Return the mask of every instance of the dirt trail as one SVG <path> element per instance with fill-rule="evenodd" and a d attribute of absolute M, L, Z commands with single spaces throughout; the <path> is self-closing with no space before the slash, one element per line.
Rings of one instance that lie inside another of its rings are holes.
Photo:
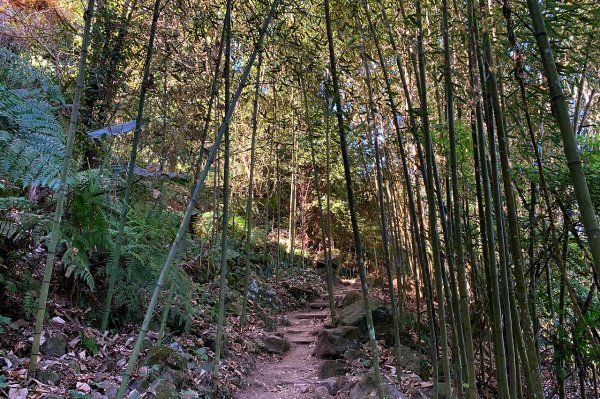
<path fill-rule="evenodd" d="M 330 316 L 326 294 L 308 304 L 307 309 L 287 313 L 286 316 L 292 324 L 286 327 L 279 327 L 278 332 L 282 333 L 286 339 L 290 341 L 291 347 L 289 351 L 279 358 L 260 359 L 253 374 L 249 379 L 249 386 L 235 397 L 239 399 L 296 399 L 309 397 L 308 393 L 312 386 L 319 381 L 318 371 L 321 360 L 312 355 L 316 340 L 316 335 Z M 344 296 L 347 291 L 356 290 L 356 286 L 336 286 L 336 301 Z"/>

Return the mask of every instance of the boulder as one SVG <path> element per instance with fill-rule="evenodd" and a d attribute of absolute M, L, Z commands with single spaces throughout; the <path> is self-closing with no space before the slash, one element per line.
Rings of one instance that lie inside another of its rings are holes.
<path fill-rule="evenodd" d="M 117 363 L 113 358 L 109 357 L 107 357 L 102 361 L 101 368 L 102 371 L 106 371 L 110 372 L 116 369 L 117 367 Z"/>
<path fill-rule="evenodd" d="M 179 335 L 186 333 L 190 331 L 190 318 L 187 312 L 183 309 L 176 305 L 171 307 L 169 311 L 166 325 L 169 330 L 172 334 Z"/>
<path fill-rule="evenodd" d="M 386 286 L 386 281 L 383 276 L 368 275 L 367 277 L 367 281 L 370 287 L 376 288 L 380 288 Z"/>
<path fill-rule="evenodd" d="M 286 283 L 282 283 L 283 286 L 295 299 L 300 300 L 302 299 L 308 302 L 318 295 L 317 291 L 311 287 L 293 285 Z"/>
<path fill-rule="evenodd" d="M 160 375 L 159 378 L 173 385 L 178 389 L 181 389 L 187 386 L 190 381 L 188 374 L 184 371 L 168 369 L 164 369 Z"/>
<path fill-rule="evenodd" d="M 107 380 L 105 380 L 100 383 L 100 387 L 105 395 L 109 398 L 111 398 L 111 399 L 115 397 L 118 391 L 119 386 L 115 383 Z"/>
<path fill-rule="evenodd" d="M 411 371 L 418 375 L 421 379 L 425 381 L 429 379 L 431 373 L 429 364 L 425 356 L 404 345 L 401 345 L 400 350 L 400 364 L 402 369 Z"/>
<path fill-rule="evenodd" d="M 201 333 L 201 338 L 203 341 L 204 345 L 212 351 L 215 352 L 216 346 L 216 330 L 211 329 L 205 330 Z M 227 357 L 229 353 L 229 338 L 228 334 L 224 331 L 221 343 L 222 347 L 222 354 Z"/>
<path fill-rule="evenodd" d="M 75 373 L 80 373 L 81 371 L 81 366 L 78 360 L 76 359 L 72 359 L 67 361 L 67 364 L 71 370 L 72 369 Z"/>
<path fill-rule="evenodd" d="M 409 388 L 408 388 L 407 392 L 410 396 L 411 398 L 418 399 L 428 399 L 428 396 L 423 393 L 419 387 L 413 386 Z"/>
<path fill-rule="evenodd" d="M 177 389 L 174 384 L 162 379 L 158 379 L 148 388 L 148 392 L 152 395 L 150 397 L 154 399 L 170 399 L 178 397 L 178 393 Z"/>
<path fill-rule="evenodd" d="M 67 339 L 65 335 L 61 334 L 54 335 L 56 336 L 46 338 L 45 342 L 41 345 L 41 353 L 47 356 L 52 357 L 61 357 L 66 353 L 67 349 Z"/>
<path fill-rule="evenodd" d="M 327 379 L 333 377 L 345 375 L 348 369 L 346 361 L 342 359 L 325 359 L 319 367 L 318 374 L 320 379 Z"/>
<path fill-rule="evenodd" d="M 334 359 L 341 358 L 347 350 L 359 348 L 359 328 L 352 326 L 342 326 L 332 329 L 324 329 L 318 332 L 316 346 L 313 352 L 318 358 L 325 358 Z"/>
<path fill-rule="evenodd" d="M 282 355 L 290 349 L 290 344 L 288 340 L 284 338 L 280 337 L 276 335 L 271 335 L 261 339 L 262 344 L 264 345 L 265 349 L 268 353 L 277 354 Z"/>
<path fill-rule="evenodd" d="M 358 349 L 353 349 L 346 351 L 343 356 L 343 358 L 349 362 L 355 361 L 356 360 L 362 357 L 363 355 L 362 351 Z"/>
<path fill-rule="evenodd" d="M 350 305 L 345 307 L 339 312 L 337 320 L 338 325 L 347 325 L 354 326 L 358 327 L 365 319 L 366 313 L 364 305 L 364 301 L 356 301 Z M 373 299 L 371 302 L 371 308 L 376 309 L 382 305 L 381 300 L 377 299 Z"/>
<path fill-rule="evenodd" d="M 343 308 L 347 307 L 353 304 L 358 301 L 363 299 L 362 293 L 359 289 L 355 291 L 350 291 L 346 292 L 343 298 L 342 297 L 341 305 Z"/>
<path fill-rule="evenodd" d="M 318 382 L 318 386 L 320 387 L 324 387 L 326 388 L 328 393 L 331 395 L 335 396 L 340 389 L 340 384 L 341 386 L 339 379 L 334 377 L 324 379 Z"/>
<path fill-rule="evenodd" d="M 184 354 L 179 352 L 176 348 L 163 345 L 157 345 L 149 351 L 143 361 L 143 368 L 140 368 L 139 374 L 142 378 L 135 382 L 135 387 L 139 390 L 153 392 L 157 387 L 161 387 L 161 392 L 167 392 L 171 385 L 177 390 L 179 390 L 189 385 L 188 363 Z M 160 399 L 157 393 L 156 398 Z M 140 371 L 145 369 L 145 372 Z"/>
<path fill-rule="evenodd" d="M 371 300 L 372 317 L 377 337 L 377 339 L 384 339 L 387 345 L 392 346 L 394 343 L 394 337 L 393 318 L 390 310 L 378 299 Z M 350 305 L 343 308 L 337 319 L 337 325 L 353 326 L 358 327 L 361 340 L 366 342 L 368 339 L 368 330 L 366 320 L 366 313 L 363 300 L 359 300 L 354 302 Z"/>
<path fill-rule="evenodd" d="M 320 386 L 316 388 L 314 392 L 314 399 L 333 399 L 333 396 L 330 395 L 326 387 L 322 386 Z"/>
<path fill-rule="evenodd" d="M 168 368 L 182 371 L 187 370 L 187 363 L 183 356 L 179 352 L 172 348 L 164 345 L 157 345 L 149 351 L 143 362 L 144 365 L 149 366 L 158 366 L 161 368 Z"/>
<path fill-rule="evenodd" d="M 254 279 L 251 279 L 248 285 L 249 295 L 249 300 L 257 302 L 264 307 L 272 310 L 277 311 L 282 307 L 283 303 L 281 298 L 276 291 L 272 288 L 265 285 L 258 280 Z"/>
<path fill-rule="evenodd" d="M 349 395 L 349 399 L 361 399 L 372 396 L 376 396 L 377 389 L 373 372 L 369 372 L 358 382 L 350 389 Z M 388 399 L 405 399 L 405 397 L 394 385 L 385 383 L 384 382 L 383 387 L 385 394 Z"/>

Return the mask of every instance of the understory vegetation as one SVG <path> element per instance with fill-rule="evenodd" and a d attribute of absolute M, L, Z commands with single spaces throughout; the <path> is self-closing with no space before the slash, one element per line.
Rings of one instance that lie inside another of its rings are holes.
<path fill-rule="evenodd" d="M 363 368 L 372 372 L 378 398 L 383 399 L 386 380 L 402 383 L 406 347 L 423 359 L 415 373 L 432 387 L 422 394 L 437 398 L 599 398 L 600 376 L 600 183 L 600 2 L 584 0 L 440 0 L 209 1 L 157 0 L 7 0 L 0 4 L 0 369 L 0 394 L 12 399 L 50 397 L 44 387 L 33 388 L 40 372 L 47 383 L 55 331 L 69 335 L 68 347 L 114 377 L 112 397 L 122 398 L 140 390 L 146 360 L 168 344 L 187 353 L 193 384 L 177 390 L 177 397 L 228 397 L 244 383 L 264 345 L 254 341 L 259 331 L 273 331 L 281 322 L 280 311 L 310 305 L 308 296 L 326 295 L 330 326 L 337 324 L 335 288 L 345 279 L 359 281 L 364 315 Z M 78 368 L 54 392 L 58 397 L 93 398 L 91 391 L 109 391 Z M 388 309 L 390 335 L 384 340 L 377 332 L 381 309 Z M 194 396 L 189 392 L 200 385 L 207 389 Z M 107 367 L 105 357 L 122 357 Z"/>

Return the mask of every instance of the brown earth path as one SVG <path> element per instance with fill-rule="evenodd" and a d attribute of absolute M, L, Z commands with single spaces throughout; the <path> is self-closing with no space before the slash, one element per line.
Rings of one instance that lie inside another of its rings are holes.
<path fill-rule="evenodd" d="M 307 309 L 292 312 L 285 314 L 292 325 L 284 327 L 279 327 L 278 332 L 282 334 L 291 344 L 290 350 L 280 357 L 271 357 L 257 361 L 256 368 L 248 380 L 249 386 L 244 390 L 236 395 L 236 399 L 297 399 L 311 397 L 310 391 L 319 380 L 318 371 L 321 360 L 312 355 L 318 332 L 330 318 L 327 295 L 323 295 L 307 305 Z M 336 303 L 349 291 L 359 290 L 359 286 L 349 285 L 340 285 L 335 288 Z"/>

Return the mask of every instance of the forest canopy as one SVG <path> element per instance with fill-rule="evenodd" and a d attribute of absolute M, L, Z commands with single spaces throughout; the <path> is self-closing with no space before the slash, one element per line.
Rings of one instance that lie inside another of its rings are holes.
<path fill-rule="evenodd" d="M 336 293 L 343 281 L 358 280 L 366 333 L 362 340 L 379 398 L 384 399 L 385 380 L 401 382 L 405 346 L 424 359 L 421 378 L 432 383 L 427 396 L 453 398 L 598 398 L 600 346 L 600 127 L 600 3 L 593 0 L 399 0 L 249 1 L 119 0 L 5 0 L 0 5 L 0 364 L 8 377 L 0 377 L 0 392 L 16 399 L 47 366 L 47 341 L 54 318 L 78 323 L 88 355 L 95 356 L 90 337 L 130 335 L 128 354 L 115 367 L 117 398 L 130 396 L 140 375 L 138 357 L 148 358 L 147 335 L 158 344 L 174 337 L 212 337 L 193 360 L 203 364 L 202 380 L 214 397 L 231 397 L 230 379 L 233 333 L 251 340 L 253 329 L 277 325 L 260 304 L 270 290 L 294 296 L 299 284 L 321 284 L 331 326 L 342 325 Z M 377 333 L 377 308 L 388 311 L 391 340 Z M 60 397 L 84 397 L 92 391 L 56 384 Z M 306 297 L 293 306 L 310 306 Z"/>

